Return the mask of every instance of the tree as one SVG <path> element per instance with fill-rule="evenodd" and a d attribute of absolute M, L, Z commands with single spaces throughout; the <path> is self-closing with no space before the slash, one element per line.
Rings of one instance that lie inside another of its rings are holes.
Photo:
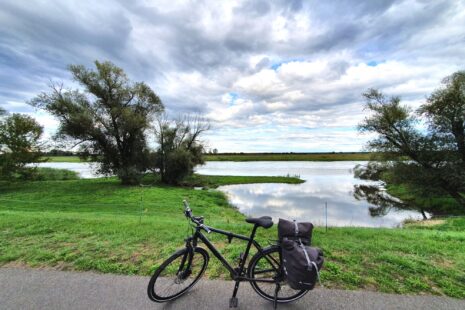
<path fill-rule="evenodd" d="M 208 123 L 198 117 L 186 117 L 170 123 L 165 114 L 157 119 L 155 126 L 155 134 L 158 147 L 154 157 L 156 171 L 160 174 L 162 182 L 169 184 L 178 184 L 187 176 L 192 174 L 196 165 L 204 164 L 203 155 L 204 148 L 200 140 L 201 135 L 210 128 Z"/>
<path fill-rule="evenodd" d="M 371 89 L 363 94 L 367 101 L 365 106 L 373 114 L 366 118 L 359 126 L 360 132 L 372 132 L 377 133 L 378 137 L 368 143 L 369 149 L 379 153 L 385 164 L 379 167 L 387 171 L 383 174 L 388 181 L 397 184 L 404 184 L 417 196 L 447 195 L 453 198 L 464 211 L 465 207 L 465 157 L 465 72 L 459 71 L 443 80 L 443 87 L 435 91 L 415 113 L 405 106 L 400 104 L 400 97 L 387 97 L 377 90 Z M 426 131 L 418 129 L 420 117 L 424 118 L 429 125 Z M 428 210 L 434 212 L 442 212 L 439 210 Z"/>
<path fill-rule="evenodd" d="M 465 169 L 465 71 L 459 71 L 447 77 L 443 81 L 444 87 L 435 91 L 428 99 L 426 104 L 419 109 L 419 112 L 429 120 L 429 129 L 435 135 L 435 139 L 442 144 L 442 148 L 445 152 L 441 155 L 446 155 L 448 162 L 455 163 Z"/>
<path fill-rule="evenodd" d="M 41 146 L 40 139 L 43 133 L 43 128 L 32 117 L 25 115 L 15 113 L 3 119 L 0 123 L 0 177 L 8 179 L 12 178 L 15 174 L 26 175 L 26 164 L 40 161 L 41 153 Z"/>
<path fill-rule="evenodd" d="M 99 172 L 106 175 L 117 175 L 124 184 L 136 184 L 149 165 L 149 151 L 146 140 L 146 131 L 150 126 L 151 116 L 163 110 L 163 105 L 160 99 L 149 86 L 142 82 L 131 83 L 122 69 L 109 62 L 101 62 L 95 61 L 96 70 L 88 69 L 81 65 L 71 65 L 69 68 L 75 80 L 84 88 L 84 92 L 77 90 L 63 90 L 62 85 L 52 85 L 51 93 L 42 93 L 31 101 L 32 106 L 44 109 L 59 119 L 60 125 L 57 136 L 60 139 L 70 139 L 80 146 L 80 150 L 85 157 L 91 156 L 92 160 L 99 163 Z"/>

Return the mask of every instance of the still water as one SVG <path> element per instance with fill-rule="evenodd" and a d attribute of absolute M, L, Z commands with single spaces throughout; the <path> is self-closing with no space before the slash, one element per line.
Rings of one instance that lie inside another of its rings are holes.
<path fill-rule="evenodd" d="M 369 209 L 377 207 L 363 199 L 357 200 L 354 196 L 355 185 L 370 185 L 381 186 L 375 182 L 364 181 L 354 178 L 352 170 L 354 166 L 363 162 L 346 161 L 342 162 L 270 162 L 262 161 L 260 162 L 207 162 L 205 166 L 198 167 L 197 172 L 201 174 L 220 175 L 280 176 L 296 175 L 306 181 L 301 184 L 251 184 L 222 186 L 219 189 L 226 193 L 231 203 L 243 213 L 249 216 L 258 216 L 267 215 L 272 216 L 275 220 L 280 217 L 312 222 L 317 225 L 340 226 L 391 227 L 399 225 L 404 219 L 411 218 L 420 219 L 421 215 L 414 211 L 410 211 L 393 208 L 377 216 L 373 216 Z M 77 171 L 82 178 L 88 178 L 97 177 L 92 171 L 91 163 L 43 163 L 39 166 L 68 169 Z"/>
<path fill-rule="evenodd" d="M 231 175 L 301 176 L 299 177 L 307 182 L 298 185 L 288 184 L 253 184 L 221 186 L 219 189 L 226 193 L 231 203 L 243 213 L 250 216 L 259 216 L 268 215 L 276 219 L 280 217 L 300 220 L 308 220 L 317 225 L 340 226 L 391 227 L 399 225 L 404 219 L 411 218 L 420 219 L 421 215 L 417 212 L 391 208 L 387 214 L 378 216 L 372 216 L 369 209 L 377 206 L 369 203 L 365 200 L 357 200 L 354 196 L 354 186 L 362 184 L 380 186 L 377 182 L 364 181 L 354 178 L 352 170 L 356 164 L 363 164 L 367 162 L 346 161 L 342 162 L 314 162 L 304 161 L 302 162 L 210 162 L 196 170 L 202 174 Z"/>

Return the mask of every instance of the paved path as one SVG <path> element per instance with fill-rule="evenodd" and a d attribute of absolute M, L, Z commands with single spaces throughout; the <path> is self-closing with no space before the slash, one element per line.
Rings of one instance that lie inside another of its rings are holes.
<path fill-rule="evenodd" d="M 201 280 L 189 293 L 174 302 L 163 304 L 157 304 L 150 301 L 145 294 L 148 277 L 110 275 L 85 272 L 81 273 L 31 269 L 0 268 L 0 309 L 102 309 L 204 309 L 228 309 L 229 298 L 232 292 L 233 282 Z M 465 309 L 465 300 L 433 296 L 407 296 L 360 291 L 351 291 L 320 289 L 315 289 L 300 300 L 286 305 L 280 305 L 277 309 L 461 309 Z M 264 300 L 256 295 L 248 283 L 242 283 L 239 292 L 239 309 L 272 309 L 271 303 Z"/>

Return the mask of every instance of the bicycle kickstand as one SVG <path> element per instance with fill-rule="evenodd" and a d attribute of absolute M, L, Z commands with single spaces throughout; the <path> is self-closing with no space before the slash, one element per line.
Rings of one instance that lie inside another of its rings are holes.
<path fill-rule="evenodd" d="M 277 304 L 278 304 L 277 300 L 278 296 L 278 292 L 280 291 L 280 284 L 278 283 L 277 282 L 274 294 L 274 304 L 273 302 L 274 309 L 277 309 Z"/>
<path fill-rule="evenodd" d="M 237 308 L 238 304 L 238 298 L 236 297 L 239 286 L 240 281 L 236 281 L 232 297 L 230 298 L 229 307 L 230 308 Z"/>

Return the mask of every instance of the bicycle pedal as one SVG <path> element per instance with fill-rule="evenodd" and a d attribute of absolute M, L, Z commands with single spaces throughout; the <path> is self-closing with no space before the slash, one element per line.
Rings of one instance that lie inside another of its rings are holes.
<path fill-rule="evenodd" d="M 237 308 L 238 304 L 238 298 L 236 297 L 231 297 L 229 301 L 229 308 Z"/>

